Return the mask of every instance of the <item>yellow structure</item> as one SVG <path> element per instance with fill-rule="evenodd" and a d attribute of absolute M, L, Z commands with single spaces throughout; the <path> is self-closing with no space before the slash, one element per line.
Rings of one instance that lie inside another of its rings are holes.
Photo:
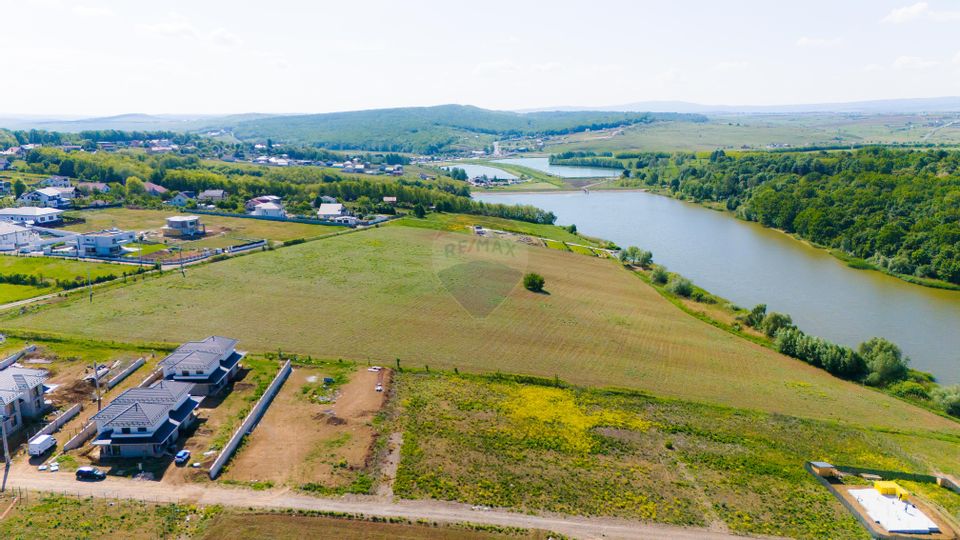
<path fill-rule="evenodd" d="M 895 495 L 900 500 L 907 501 L 909 497 L 909 492 L 900 486 L 896 482 L 890 481 L 874 481 L 874 487 L 881 495 Z"/>

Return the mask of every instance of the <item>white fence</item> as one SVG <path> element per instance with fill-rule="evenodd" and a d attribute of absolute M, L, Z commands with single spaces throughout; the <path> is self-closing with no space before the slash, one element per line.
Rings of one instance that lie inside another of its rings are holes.
<path fill-rule="evenodd" d="M 121 382 L 131 374 L 145 364 L 145 358 L 141 357 L 115 376 L 106 382 L 107 389 L 111 389 Z"/>
<path fill-rule="evenodd" d="M 51 435 L 62 427 L 66 423 L 74 417 L 78 415 L 81 409 L 81 404 L 77 403 L 66 410 L 50 423 L 42 428 L 37 434 L 44 434 Z"/>
<path fill-rule="evenodd" d="M 251 432 L 266 410 L 292 370 L 291 361 L 288 360 L 284 365 L 258 401 L 227 443 L 210 468 L 209 477 L 215 479 L 237 448 L 244 436 Z"/>
<path fill-rule="evenodd" d="M 4 369 L 16 362 L 25 355 L 32 352 L 36 350 L 36 345 L 31 345 L 26 347 L 20 351 L 8 357 L 0 362 L 0 369 Z"/>
<path fill-rule="evenodd" d="M 162 378 L 163 374 L 163 370 L 158 368 L 144 379 L 136 388 L 145 388 L 151 386 L 155 382 Z"/>
<path fill-rule="evenodd" d="M 61 451 L 65 452 L 73 449 L 78 448 L 95 435 L 97 431 L 95 422 L 90 422 L 78 433 L 63 445 Z"/>

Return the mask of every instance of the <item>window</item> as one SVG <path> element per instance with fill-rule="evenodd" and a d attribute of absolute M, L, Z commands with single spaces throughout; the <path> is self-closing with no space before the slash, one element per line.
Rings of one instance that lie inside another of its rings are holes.
<path fill-rule="evenodd" d="M 198 375 L 202 375 L 203 374 L 203 370 L 196 370 L 196 374 Z"/>
<path fill-rule="evenodd" d="M 148 430 L 144 427 L 138 427 L 137 431 L 143 433 L 147 431 Z"/>
<path fill-rule="evenodd" d="M 189 374 L 189 370 L 182 370 L 181 374 L 184 376 L 188 376 Z"/>
<path fill-rule="evenodd" d="M 125 427 L 121 429 L 121 433 L 124 434 L 130 434 L 131 432 L 130 428 L 126 427 Z"/>

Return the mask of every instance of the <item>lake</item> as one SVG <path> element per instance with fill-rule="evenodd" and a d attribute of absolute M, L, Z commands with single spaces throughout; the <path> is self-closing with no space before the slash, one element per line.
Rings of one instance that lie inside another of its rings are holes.
<path fill-rule="evenodd" d="M 455 164 L 442 167 L 446 170 L 456 167 L 464 170 L 469 178 L 479 177 L 485 175 L 491 179 L 513 180 L 518 178 L 517 176 L 497 168 L 489 166 L 466 163 L 462 164 Z"/>
<path fill-rule="evenodd" d="M 563 178 L 602 178 L 619 177 L 622 171 L 618 169 L 573 166 L 551 165 L 548 157 L 521 157 L 496 160 L 491 163 L 499 163 L 517 165 L 522 166 Z"/>
<path fill-rule="evenodd" d="M 576 224 L 581 233 L 614 241 L 622 247 L 635 245 L 653 252 L 655 261 L 691 279 L 694 283 L 745 308 L 766 302 L 768 310 L 788 313 L 805 332 L 853 347 L 875 335 L 896 342 L 912 359 L 911 367 L 933 373 L 942 384 L 960 383 L 960 292 L 926 288 L 877 272 L 852 269 L 824 251 L 807 245 L 780 232 L 697 205 L 646 192 L 622 192 L 474 194 L 477 199 L 488 202 L 533 205 L 556 213 L 560 225 Z"/>

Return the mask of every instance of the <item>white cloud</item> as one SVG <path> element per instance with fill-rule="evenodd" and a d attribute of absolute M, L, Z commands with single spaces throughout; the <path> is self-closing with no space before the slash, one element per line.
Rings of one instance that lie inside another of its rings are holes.
<path fill-rule="evenodd" d="M 222 47 L 230 49 L 238 47 L 242 44 L 242 40 L 235 34 L 223 28 L 218 28 L 209 33 L 208 37 L 211 42 Z"/>
<path fill-rule="evenodd" d="M 842 38 L 824 38 L 803 36 L 797 40 L 796 45 L 800 47 L 809 48 L 828 48 L 836 46 L 842 43 Z"/>
<path fill-rule="evenodd" d="M 960 51 L 958 51 L 954 56 L 952 61 L 956 64 L 960 64 Z"/>
<path fill-rule="evenodd" d="M 748 63 L 745 61 L 721 61 L 714 65 L 713 68 L 714 71 L 723 72 L 727 72 L 742 71 L 748 67 Z"/>
<path fill-rule="evenodd" d="M 900 70 L 909 70 L 927 69 L 938 66 L 940 61 L 913 56 L 904 56 L 906 55 L 897 57 L 893 64 L 893 68 Z"/>
<path fill-rule="evenodd" d="M 670 84 L 676 81 L 680 78 L 680 71 L 675 68 L 671 68 L 656 75 L 655 80 L 662 85 Z"/>
<path fill-rule="evenodd" d="M 111 17 L 116 14 L 111 9 L 101 6 L 75 5 L 72 10 L 74 14 L 90 17 Z"/>
<path fill-rule="evenodd" d="M 960 11 L 940 11 L 932 10 L 927 2 L 921 1 L 908 6 L 894 9 L 883 18 L 880 22 L 898 24 L 920 19 L 926 19 L 941 22 L 960 21 Z"/>
<path fill-rule="evenodd" d="M 865 66 L 864 65 L 863 71 L 866 72 L 877 72 L 882 71 L 884 70 L 884 66 L 874 63 L 872 63 Z"/>
<path fill-rule="evenodd" d="M 175 13 L 171 13 L 168 21 L 151 24 L 139 24 L 137 28 L 143 32 L 166 38 L 191 39 L 206 43 L 220 49 L 230 50 L 243 45 L 240 37 L 224 28 L 219 27 L 209 31 L 201 30 L 194 25 L 185 17 Z"/>

